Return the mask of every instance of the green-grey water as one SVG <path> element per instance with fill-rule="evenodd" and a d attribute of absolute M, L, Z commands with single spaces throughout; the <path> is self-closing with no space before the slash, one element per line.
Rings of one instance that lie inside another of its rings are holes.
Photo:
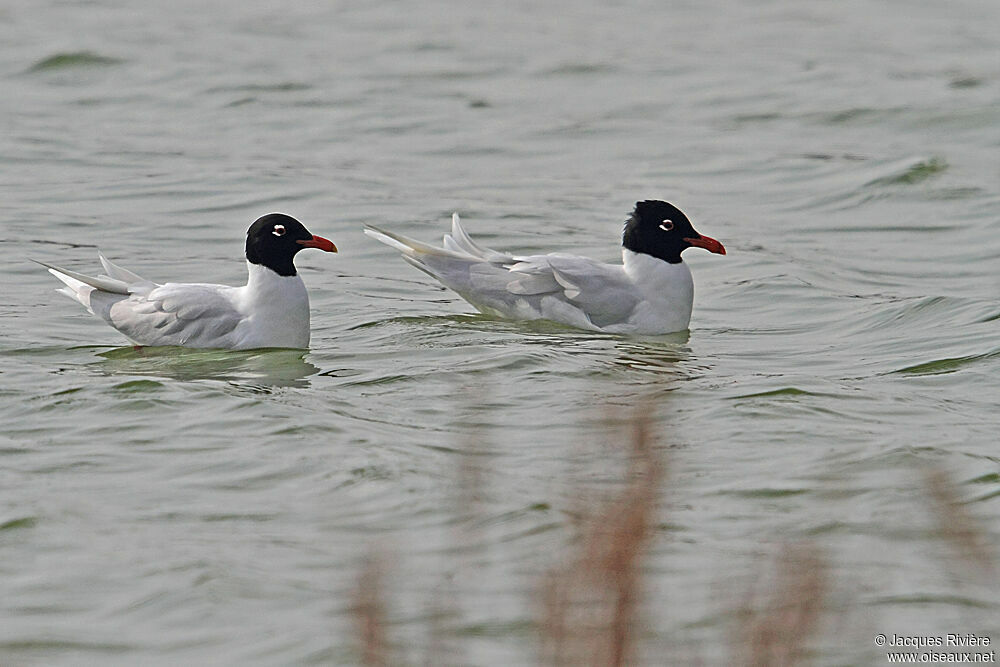
<path fill-rule="evenodd" d="M 648 665 L 682 661 L 677 654 L 726 665 L 736 633 L 733 608 L 781 544 L 809 541 L 830 563 L 823 624 L 809 643 L 814 664 L 886 664 L 872 636 L 976 632 L 1000 641 L 996 580 L 971 573 L 940 529 L 923 479 L 928 465 L 947 470 L 987 546 L 1000 546 L 1000 400 L 1000 5 L 988 0 L 801 2 L 227 3 L 14 0 L 0 7 L 0 248 L 0 663 L 13 665 L 348 664 L 358 662 L 354 593 L 367 554 L 383 553 L 390 635 L 401 658 L 417 665 L 439 643 L 451 664 L 531 664 L 538 656 L 539 583 L 571 541 L 580 495 L 620 480 L 624 422 L 643 406 L 669 463 L 663 506 L 645 566 L 641 652 Z M 730 251 L 726 257 L 688 251 L 698 295 L 689 333 L 634 339 L 486 318 L 361 233 L 366 221 L 429 241 L 443 233 L 454 210 L 483 244 L 522 253 L 560 250 L 614 261 L 622 222 L 637 199 L 667 198 Z M 278 209 L 338 244 L 341 254 L 302 253 L 297 261 L 312 299 L 313 338 L 310 352 L 138 350 L 66 297 L 30 256 L 86 272 L 96 268 L 98 246 L 113 260 L 154 280 L 237 283 L 244 279 L 242 237 L 253 218 Z M 476 470 L 478 503 L 470 509 L 459 489 L 470 468 Z"/>

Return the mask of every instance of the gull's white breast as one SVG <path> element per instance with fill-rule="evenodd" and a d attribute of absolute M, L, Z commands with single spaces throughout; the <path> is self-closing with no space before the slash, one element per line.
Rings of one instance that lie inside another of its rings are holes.
<path fill-rule="evenodd" d="M 280 276 L 269 268 L 248 262 L 249 277 L 247 286 L 234 289 L 232 297 L 234 306 L 243 316 L 234 332 L 235 346 L 239 348 L 279 347 L 308 348 L 310 339 L 310 321 L 308 293 L 300 276 Z"/>
<path fill-rule="evenodd" d="M 692 275 L 685 262 L 672 264 L 646 254 L 638 253 L 623 248 L 623 269 L 642 296 L 642 300 L 636 305 L 629 319 L 627 331 L 637 333 L 660 333 L 666 331 L 682 331 L 688 329 L 693 305 L 694 287 Z"/>

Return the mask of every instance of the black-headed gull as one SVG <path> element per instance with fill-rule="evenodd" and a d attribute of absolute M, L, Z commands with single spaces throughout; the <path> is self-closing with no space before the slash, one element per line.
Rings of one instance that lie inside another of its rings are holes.
<path fill-rule="evenodd" d="M 249 275 L 247 285 L 240 287 L 199 283 L 176 283 L 156 284 L 112 263 L 99 253 L 106 274 L 93 277 L 38 261 L 67 286 L 58 291 L 80 302 L 93 314 L 101 318 L 136 344 L 146 346 L 182 346 L 196 348 L 246 349 L 276 347 L 285 348 L 307 348 L 310 340 L 310 317 L 307 291 L 293 264 L 294 255 L 304 248 L 316 248 L 328 252 L 337 252 L 335 245 L 327 239 L 313 235 L 296 219 L 280 213 L 272 213 L 259 218 L 247 229 L 246 254 Z"/>
<path fill-rule="evenodd" d="M 464 232 L 458 214 L 453 215 L 451 233 L 444 236 L 443 247 L 436 247 L 368 225 L 364 233 L 400 251 L 406 261 L 440 281 L 485 314 L 520 320 L 550 320 L 585 329 L 614 333 L 657 334 L 687 330 L 693 305 L 693 279 L 680 254 L 689 247 L 699 247 L 724 256 L 726 250 L 719 241 L 697 233 L 684 213 L 667 202 L 652 200 L 638 202 L 625 224 L 623 235 L 623 265 L 613 265 L 578 256 L 559 253 L 525 256 L 510 255 L 479 246 Z"/>

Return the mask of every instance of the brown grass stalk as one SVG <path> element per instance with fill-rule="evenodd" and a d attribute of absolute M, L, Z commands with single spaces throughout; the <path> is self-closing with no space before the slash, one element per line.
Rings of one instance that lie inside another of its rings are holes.
<path fill-rule="evenodd" d="M 664 466 L 651 447 L 647 418 L 636 418 L 631 445 L 632 455 L 627 479 L 621 491 L 583 519 L 577 553 L 565 565 L 554 569 L 547 578 L 542 591 L 542 658 L 544 663 L 554 665 L 624 665 L 633 663 L 637 630 L 636 611 L 640 600 L 642 557 L 651 537 Z"/>
<path fill-rule="evenodd" d="M 386 614 L 384 599 L 383 569 L 380 560 L 375 556 L 369 556 L 360 575 L 353 610 L 358 627 L 358 635 L 360 639 L 360 651 L 361 663 L 367 667 L 384 667 L 390 663 L 388 648 Z"/>
<path fill-rule="evenodd" d="M 930 468 L 925 472 L 924 481 L 932 507 L 933 514 L 937 521 L 939 533 L 948 543 L 952 545 L 960 560 L 975 566 L 985 573 L 992 573 L 994 569 L 994 556 L 983 530 L 962 501 L 957 487 L 947 472 L 939 468 Z"/>
<path fill-rule="evenodd" d="M 739 614 L 740 621 L 733 664 L 767 667 L 788 667 L 803 663 L 806 655 L 806 644 L 818 626 L 827 589 L 827 565 L 819 549 L 811 543 L 793 545 L 786 545 L 776 559 L 774 576 L 769 580 L 765 579 L 768 591 L 751 590 Z"/>

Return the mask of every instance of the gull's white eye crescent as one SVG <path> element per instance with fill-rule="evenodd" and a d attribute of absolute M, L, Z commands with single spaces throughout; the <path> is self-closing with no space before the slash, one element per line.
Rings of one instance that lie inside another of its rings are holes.
<path fill-rule="evenodd" d="M 664 219 L 659 226 L 660 229 L 667 232 L 672 231 L 674 227 L 674 223 L 669 219 Z"/>
<path fill-rule="evenodd" d="M 285 226 L 279 224 L 274 226 L 272 234 L 279 237 L 284 236 L 286 232 Z"/>

